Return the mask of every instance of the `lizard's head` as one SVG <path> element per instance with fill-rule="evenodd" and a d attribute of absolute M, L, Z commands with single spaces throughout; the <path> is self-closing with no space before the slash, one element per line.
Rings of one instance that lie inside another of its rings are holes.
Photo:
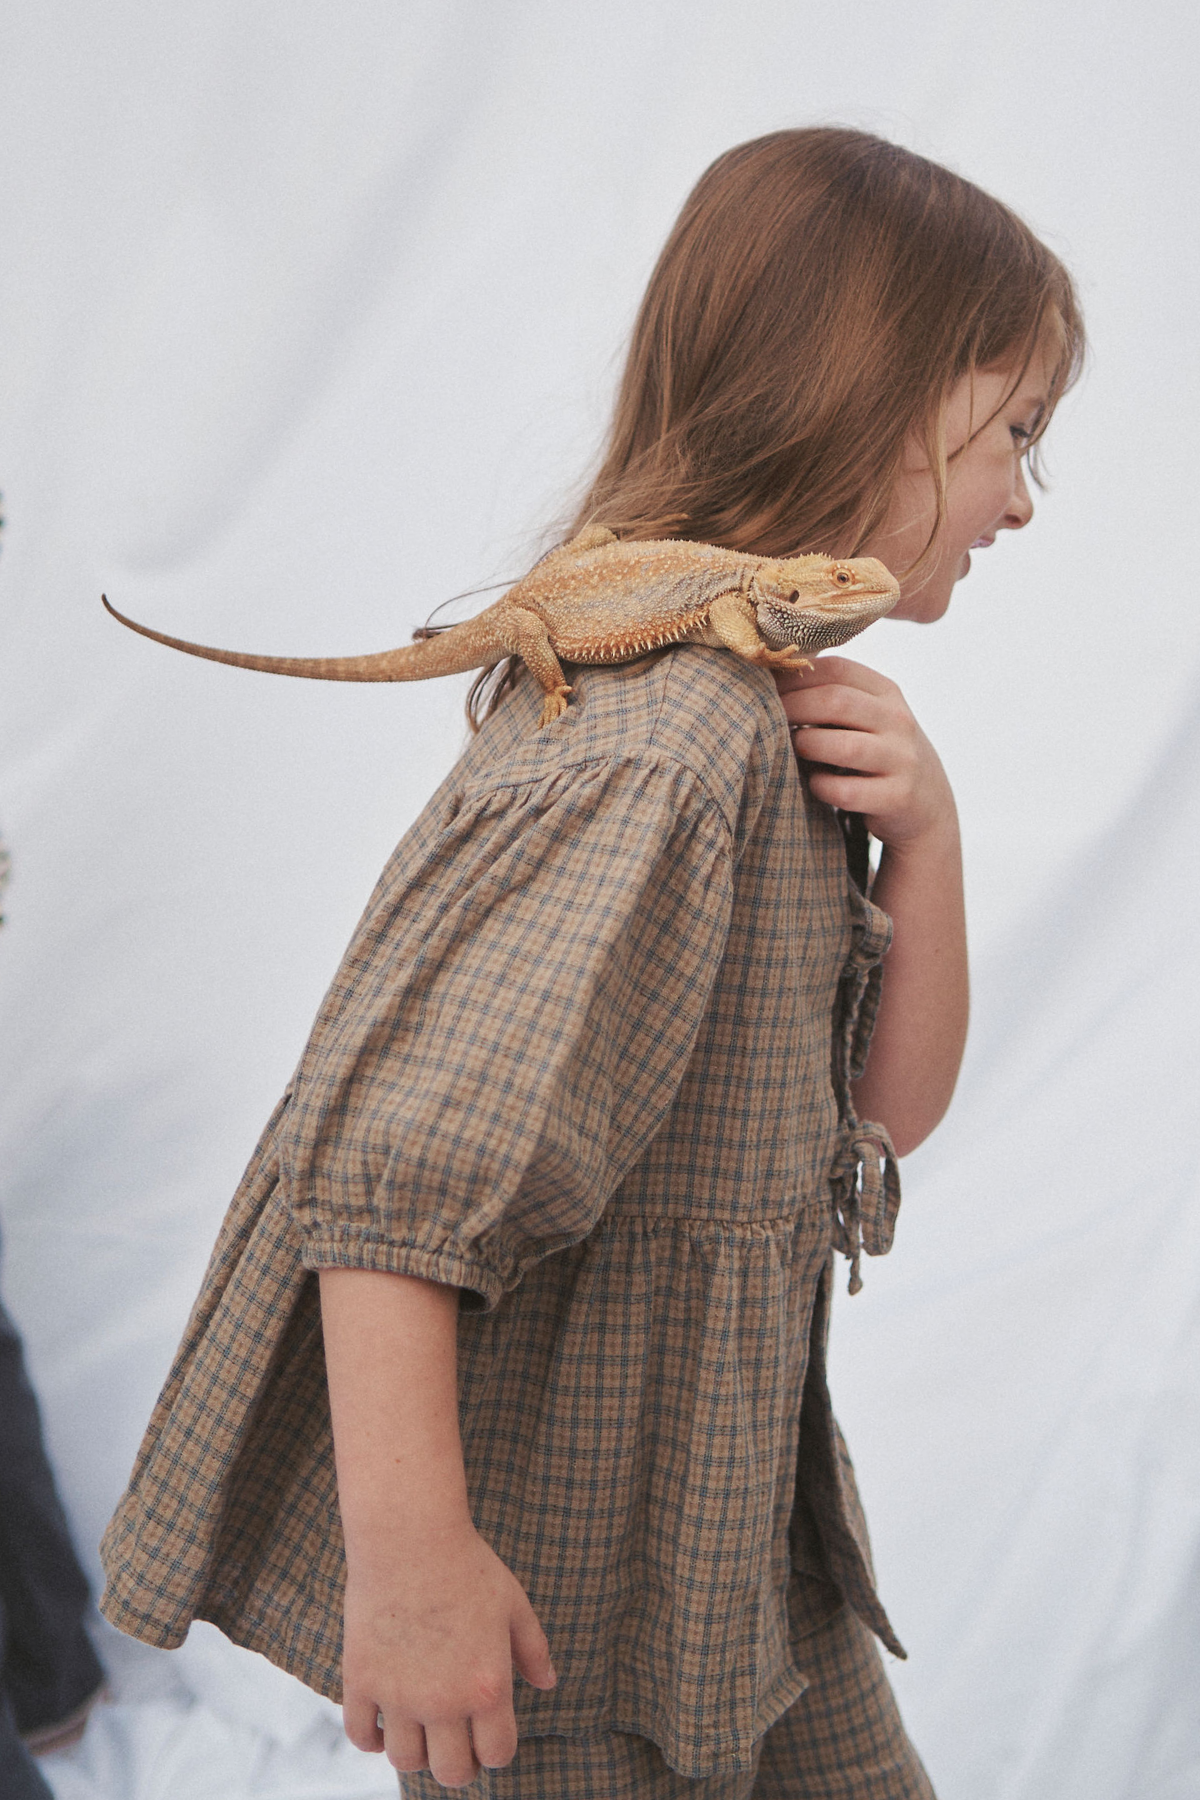
<path fill-rule="evenodd" d="M 791 644 L 815 653 L 844 643 L 894 607 L 900 596 L 899 582 L 879 560 L 870 557 L 838 559 L 823 555 L 806 555 L 763 562 L 756 571 L 752 596 L 756 606 L 758 627 L 765 641 L 776 650 Z"/>

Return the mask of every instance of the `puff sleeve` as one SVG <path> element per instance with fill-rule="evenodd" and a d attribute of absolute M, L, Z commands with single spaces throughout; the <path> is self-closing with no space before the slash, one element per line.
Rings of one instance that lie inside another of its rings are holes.
<path fill-rule="evenodd" d="M 725 947 L 733 899 L 729 823 L 696 774 L 668 756 L 602 758 L 532 781 L 459 796 L 456 810 L 388 866 L 318 1017 L 279 1134 L 281 1182 L 300 1234 L 306 1267 L 349 1266 L 422 1276 L 471 1291 L 464 1303 L 491 1308 L 537 1259 L 583 1238 L 662 1121 L 681 1081 Z"/>

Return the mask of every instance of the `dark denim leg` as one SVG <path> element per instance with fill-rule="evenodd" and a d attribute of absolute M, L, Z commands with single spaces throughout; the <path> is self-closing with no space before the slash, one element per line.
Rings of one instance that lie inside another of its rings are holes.
<path fill-rule="evenodd" d="M 53 1800 L 52 1792 L 20 1737 L 13 1709 L 6 1693 L 0 1688 L 0 1800 Z M 4 1658 L 5 1642 L 3 1609 L 0 1605 L 0 1664 Z"/>
<path fill-rule="evenodd" d="M 8 1315 L 0 1305 L 0 1599 L 6 1631 L 0 1682 L 20 1731 L 29 1732 L 73 1713 L 100 1685 L 104 1673 L 82 1624 L 90 1603 L 87 1580 L 79 1564 L 44 1449 L 37 1403 L 26 1375 L 20 1339 Z M 0 1786 L 1 1800 L 8 1800 L 8 1790 Z"/>

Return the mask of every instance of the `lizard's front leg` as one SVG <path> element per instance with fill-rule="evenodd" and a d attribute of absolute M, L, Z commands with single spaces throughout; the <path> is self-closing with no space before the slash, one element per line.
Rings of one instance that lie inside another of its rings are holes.
<path fill-rule="evenodd" d="M 708 615 L 708 636 L 711 641 L 734 651 L 748 660 L 769 668 L 785 668 L 812 667 L 810 659 L 794 644 L 779 650 L 773 649 L 761 635 L 753 603 L 744 591 L 739 589 L 722 594 L 713 602 Z"/>
<path fill-rule="evenodd" d="M 530 610 L 516 606 L 506 607 L 496 622 L 501 632 L 504 648 L 519 657 L 538 681 L 544 696 L 539 729 L 551 723 L 565 712 L 571 690 L 556 654 L 545 622 Z"/>

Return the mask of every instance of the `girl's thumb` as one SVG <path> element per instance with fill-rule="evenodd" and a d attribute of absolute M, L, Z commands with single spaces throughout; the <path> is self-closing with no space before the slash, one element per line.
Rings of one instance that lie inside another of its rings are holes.
<path fill-rule="evenodd" d="M 531 1685 L 543 1689 L 551 1689 L 556 1685 L 557 1676 L 552 1664 L 546 1637 L 528 1600 L 522 1596 L 524 1604 L 519 1606 L 510 1622 L 510 1637 L 512 1660 L 515 1668 Z"/>

